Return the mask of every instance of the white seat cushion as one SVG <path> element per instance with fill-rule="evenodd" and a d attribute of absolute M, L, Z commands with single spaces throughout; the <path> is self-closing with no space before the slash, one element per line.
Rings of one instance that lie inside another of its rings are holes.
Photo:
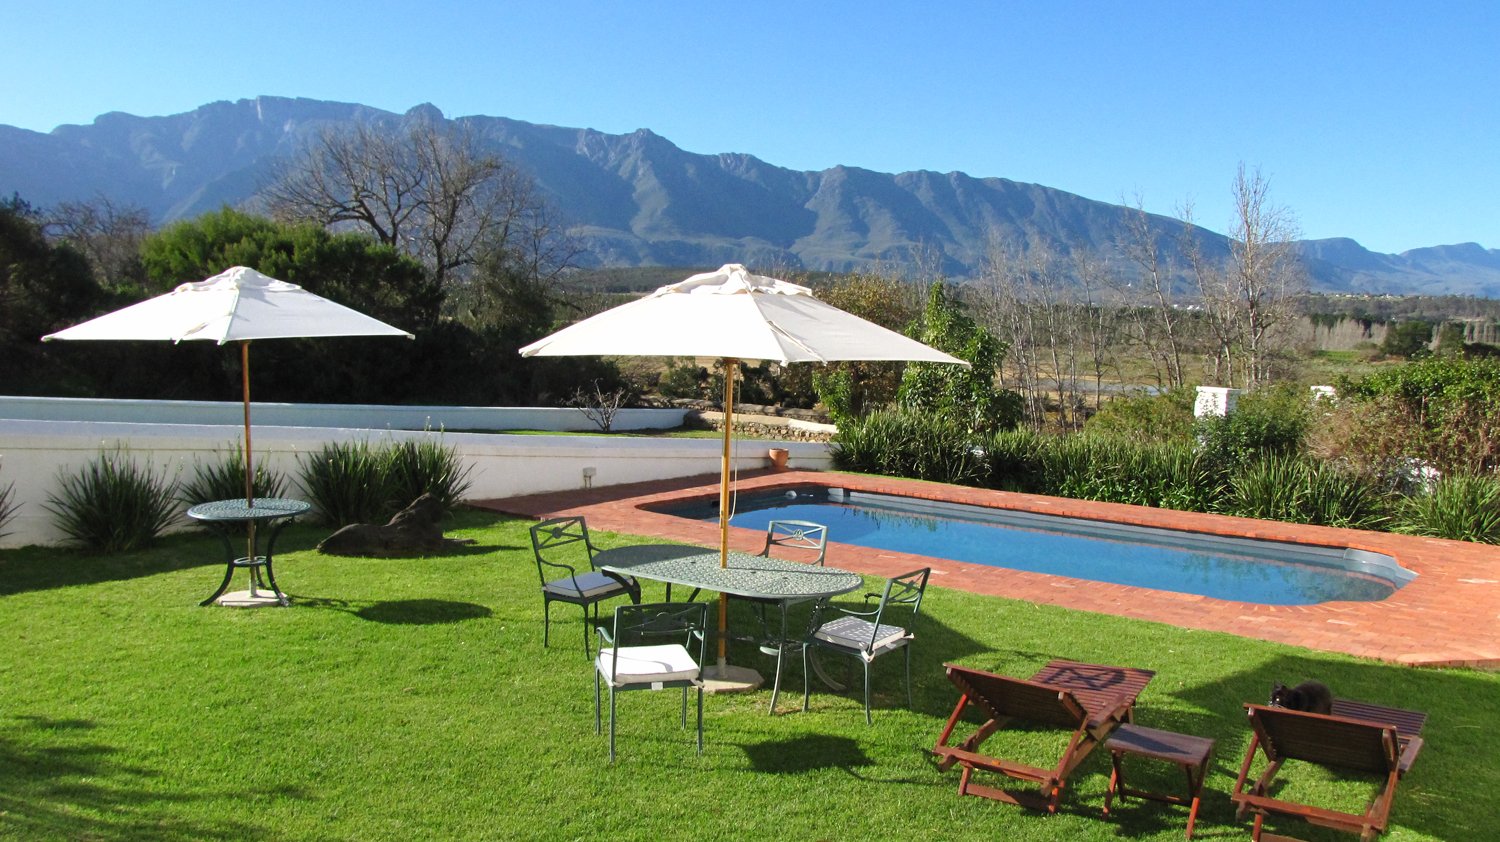
<path fill-rule="evenodd" d="M 881 624 L 877 633 L 873 623 L 860 617 L 847 615 L 823 624 L 815 631 L 813 637 L 839 646 L 863 651 L 867 646 L 872 650 L 877 650 L 896 643 L 907 636 L 906 630 L 901 627 Z M 874 632 L 874 644 L 870 644 Z"/>
<path fill-rule="evenodd" d="M 601 572 L 593 571 L 572 577 L 563 578 L 546 583 L 545 590 L 556 595 L 572 598 L 604 596 L 614 592 L 622 592 L 626 590 L 619 581 Z"/>
<path fill-rule="evenodd" d="M 630 684 L 662 683 L 697 679 L 701 669 L 682 644 L 664 644 L 659 645 L 631 646 L 601 649 L 596 659 L 596 666 L 602 676 L 608 680 L 613 673 L 615 687 Z"/>

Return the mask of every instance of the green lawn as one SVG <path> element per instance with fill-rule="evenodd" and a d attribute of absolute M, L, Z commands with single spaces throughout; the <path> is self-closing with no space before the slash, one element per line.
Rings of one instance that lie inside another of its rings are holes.
<path fill-rule="evenodd" d="M 1500 778 L 1500 675 L 1460 670 L 1414 670 L 1227 636 L 930 588 L 915 652 L 915 710 L 903 706 L 899 657 L 877 661 L 875 724 L 866 727 L 856 694 L 815 693 L 811 713 L 790 713 L 800 701 L 800 667 L 791 671 L 784 715 L 767 717 L 768 692 L 706 699 L 706 753 L 695 756 L 691 729 L 679 728 L 675 693 L 629 693 L 620 699 L 619 762 L 606 765 L 606 738 L 592 733 L 592 668 L 582 653 L 577 609 L 554 604 L 553 647 L 541 648 L 541 604 L 524 523 L 466 511 L 450 532 L 478 539 L 474 548 L 443 557 L 396 561 L 323 557 L 309 549 L 327 530 L 297 526 L 283 535 L 279 577 L 296 602 L 291 609 L 197 608 L 221 575 L 219 543 L 196 533 L 170 537 L 155 550 L 107 559 L 39 548 L 0 552 L 0 838 L 92 840 L 630 838 L 918 839 L 1181 839 L 1185 810 L 1134 801 L 1109 821 L 1099 818 L 1109 759 L 1097 751 L 1075 778 L 1056 817 L 956 794 L 957 772 L 938 773 L 927 755 L 957 695 L 941 674 L 944 660 L 1026 677 L 1054 656 L 1146 667 L 1160 673 L 1141 699 L 1138 722 L 1215 737 L 1220 742 L 1198 831 L 1199 838 L 1248 838 L 1248 823 L 1235 823 L 1227 795 L 1248 737 L 1240 704 L 1264 700 L 1272 681 L 1320 677 L 1339 695 L 1430 711 L 1426 749 L 1397 795 L 1391 839 L 1465 840 L 1489 837 Z M 1361 783 L 1324 777 L 1304 786 L 1317 797 L 1359 801 Z M 1040 760 L 1041 733 L 991 739 L 1019 759 Z M 1284 821 L 1274 826 L 1310 839 L 1343 838 Z M 732 658 L 766 669 L 771 661 L 747 649 Z M 601 545 L 643 540 L 602 534 Z M 1160 779 L 1175 787 L 1181 778 L 1170 767 Z"/>

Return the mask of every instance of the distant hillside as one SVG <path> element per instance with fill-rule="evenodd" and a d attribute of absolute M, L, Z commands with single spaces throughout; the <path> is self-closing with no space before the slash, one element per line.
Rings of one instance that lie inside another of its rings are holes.
<path fill-rule="evenodd" d="M 926 171 L 889 174 L 841 166 L 818 172 L 790 171 L 739 153 L 691 154 L 645 129 L 626 135 L 541 125 L 498 117 L 459 117 L 488 143 L 528 171 L 572 224 L 594 266 L 710 266 L 736 261 L 757 267 L 841 271 L 883 264 L 911 264 L 921 255 L 940 254 L 943 271 L 958 278 L 977 273 L 992 235 L 1025 248 L 1043 243 L 1062 253 L 1081 250 L 1126 272 L 1115 244 L 1122 238 L 1128 209 L 1035 184 Z M 446 119 L 429 104 L 399 115 L 355 104 L 260 96 L 253 100 L 213 103 L 183 114 L 155 118 L 109 113 L 87 126 L 63 126 L 46 134 L 0 125 L 0 195 L 17 194 L 39 206 L 101 194 L 146 209 L 161 223 L 253 199 L 274 159 L 289 154 L 324 126 L 371 120 L 396 125 L 409 118 Z M 1398 255 L 1374 254 L 1348 239 L 1308 241 L 1302 247 L 1316 289 L 1337 292 L 1500 295 L 1500 251 L 1467 244 L 1418 249 Z M 1168 257 L 1174 256 L 1183 223 L 1155 215 L 1151 220 Z M 1208 254 L 1225 254 L 1228 242 L 1220 235 L 1199 230 L 1202 246 Z"/>

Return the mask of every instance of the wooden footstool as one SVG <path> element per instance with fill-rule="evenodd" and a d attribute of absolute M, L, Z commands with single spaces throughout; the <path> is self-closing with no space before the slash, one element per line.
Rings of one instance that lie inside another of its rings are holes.
<path fill-rule="evenodd" d="M 1191 840 L 1208 764 L 1215 742 L 1211 739 L 1144 727 L 1126 723 L 1117 728 L 1104 744 L 1111 754 L 1112 773 L 1103 811 L 1108 816 L 1113 797 L 1119 795 L 1122 801 L 1128 795 L 1174 804 L 1189 806 L 1186 836 Z M 1184 796 L 1149 792 L 1130 788 L 1124 782 L 1122 760 L 1125 755 L 1135 755 L 1175 763 L 1183 768 L 1188 782 L 1188 795 Z"/>

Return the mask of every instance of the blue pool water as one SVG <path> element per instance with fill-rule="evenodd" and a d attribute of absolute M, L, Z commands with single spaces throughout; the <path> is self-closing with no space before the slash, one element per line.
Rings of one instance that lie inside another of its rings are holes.
<path fill-rule="evenodd" d="M 1339 601 L 1379 601 L 1416 576 L 1385 555 L 1366 551 L 1210 535 L 931 501 L 810 486 L 738 497 L 731 525 L 762 531 L 771 519 L 808 520 L 828 525 L 830 541 L 1007 568 L 1262 604 L 1292 605 Z M 717 523 L 717 501 L 658 506 L 657 511 Z"/>

